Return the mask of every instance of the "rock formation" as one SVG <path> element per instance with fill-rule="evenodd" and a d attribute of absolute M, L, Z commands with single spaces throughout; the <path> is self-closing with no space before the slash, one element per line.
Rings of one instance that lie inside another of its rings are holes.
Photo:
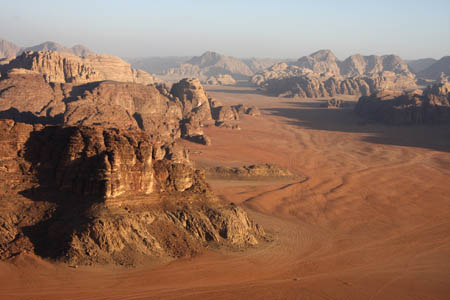
<path fill-rule="evenodd" d="M 253 165 L 238 167 L 217 167 L 207 168 L 205 171 L 206 176 L 213 178 L 222 178 L 245 179 L 259 179 L 269 177 L 269 178 L 280 177 L 289 177 L 294 178 L 294 175 L 290 171 L 271 164 L 259 164 L 257 165 Z"/>
<path fill-rule="evenodd" d="M 423 59 L 409 60 L 405 60 L 405 61 L 410 69 L 417 75 L 420 72 L 426 69 L 435 63 L 437 60 L 433 58 L 425 58 Z"/>
<path fill-rule="evenodd" d="M 48 41 L 38 45 L 21 49 L 17 54 L 21 54 L 25 52 L 34 51 L 32 52 L 44 51 L 42 52 L 52 51 L 71 54 L 77 56 L 87 56 L 95 54 L 86 47 L 82 45 L 76 45 L 70 48 L 69 48 L 54 42 Z"/>
<path fill-rule="evenodd" d="M 413 124 L 439 124 L 450 123 L 450 82 L 444 81 L 440 83 L 430 86 L 423 91 L 416 91 L 402 94 L 385 92 L 379 93 L 369 96 L 365 96 L 360 98 L 355 108 L 355 112 L 367 119 L 394 125 Z"/>
<path fill-rule="evenodd" d="M 316 73 L 330 73 L 334 75 L 340 75 L 339 62 L 334 53 L 330 50 L 320 50 L 310 55 L 306 56 L 299 59 L 295 64 L 297 66 L 303 69 L 309 69 Z"/>
<path fill-rule="evenodd" d="M 206 84 L 213 85 L 232 85 L 236 84 L 236 80 L 230 75 L 226 74 L 225 75 L 221 74 L 218 75 L 209 77 L 206 81 Z"/>
<path fill-rule="evenodd" d="M 31 51 L 35 52 L 40 51 L 53 51 L 57 52 L 66 53 L 78 56 L 87 56 L 95 54 L 85 46 L 81 45 L 76 45 L 70 48 L 64 46 L 54 42 L 48 41 L 35 46 L 27 47 L 20 47 L 6 40 L 0 38 L 0 59 L 3 58 L 14 57 L 23 53 Z"/>
<path fill-rule="evenodd" d="M 341 94 L 352 95 L 368 95 L 376 91 L 385 89 L 398 90 L 409 90 L 417 88 L 415 75 L 411 73 L 407 65 L 398 57 L 393 55 L 379 56 L 369 56 L 353 55 L 342 62 L 338 61 L 332 52 L 328 50 L 322 50 L 308 56 L 302 57 L 296 62 L 290 64 L 284 63 L 279 63 L 252 77 L 251 81 L 263 90 L 272 95 L 290 97 L 327 97 Z"/>
<path fill-rule="evenodd" d="M 9 57 L 14 56 L 20 51 L 20 47 L 6 40 L 0 38 L 0 59 Z"/>
<path fill-rule="evenodd" d="M 265 236 L 262 229 L 250 220 L 244 211 L 236 206 L 223 204 L 216 199 L 205 182 L 202 172 L 193 169 L 189 164 L 177 162 L 175 153 L 160 155 L 162 148 L 141 130 L 122 130 L 99 127 L 71 127 L 32 125 L 2 120 L 0 124 L 0 211 L 0 259 L 6 259 L 24 252 L 33 252 L 40 256 L 75 264 L 111 263 L 132 266 L 149 259 L 162 259 L 193 255 L 209 245 L 226 245 L 230 247 L 245 247 L 258 244 Z"/>
<path fill-rule="evenodd" d="M 450 56 L 444 56 L 439 60 L 433 63 L 432 65 L 418 73 L 418 75 L 420 78 L 433 80 L 438 82 L 440 81 L 442 76 L 446 77 L 450 75 Z"/>
<path fill-rule="evenodd" d="M 205 82 L 211 78 L 225 75 L 229 75 L 238 80 L 248 79 L 257 72 L 261 71 L 279 60 L 271 59 L 258 59 L 254 58 L 250 59 L 240 59 L 228 56 L 225 56 L 215 52 L 208 51 L 200 56 L 196 56 L 182 63 L 175 67 L 170 68 L 163 72 L 162 78 L 173 80 L 178 80 L 185 77 L 196 77 Z"/>
<path fill-rule="evenodd" d="M 203 127 L 212 124 L 216 121 L 225 121 L 230 120 L 229 113 L 234 113 L 232 120 L 236 120 L 240 117 L 231 107 L 225 106 L 210 108 L 210 101 L 198 79 L 184 79 L 173 85 L 170 91 L 166 86 L 161 84 L 147 85 L 114 81 L 98 81 L 81 84 L 76 81 L 93 80 L 99 73 L 93 72 L 93 78 L 83 75 L 90 74 L 90 69 L 83 65 L 85 74 L 81 72 L 74 74 L 66 70 L 74 70 L 73 65 L 60 54 L 52 52 L 45 52 L 35 56 L 37 60 L 44 55 L 43 62 L 53 61 L 56 65 L 60 64 L 50 59 L 54 57 L 67 66 L 58 70 L 49 67 L 41 68 L 41 64 L 31 59 L 28 69 L 13 68 L 25 59 L 14 59 L 8 64 L 3 64 L 3 69 L 8 71 L 0 81 L 0 118 L 9 119 L 32 124 L 58 124 L 90 126 L 95 125 L 123 129 L 141 129 L 153 136 L 157 136 L 164 142 L 170 142 L 181 136 L 192 141 L 204 144 L 210 144 L 210 139 L 203 134 Z M 59 83 L 49 82 L 49 79 L 59 79 L 59 81 L 72 81 L 69 83 Z M 103 70 L 109 68 L 111 73 L 114 67 L 102 66 Z M 33 56 L 30 52 L 18 58 Z M 125 75 L 118 73 L 114 77 L 124 77 Z M 117 68 L 117 71 L 127 71 L 127 69 Z M 68 76 L 78 80 L 67 80 Z M 255 115 L 246 111 L 241 113 Z M 258 114 L 257 109 L 252 110 Z M 52 74 L 47 70 L 53 70 Z"/>
<path fill-rule="evenodd" d="M 76 84 L 108 80 L 146 84 L 152 84 L 154 80 L 152 76 L 143 71 L 132 69 L 129 64 L 117 57 L 105 55 L 92 55 L 84 57 L 80 57 L 70 54 L 51 51 L 40 51 L 36 52 L 25 52 L 19 56 L 4 63 L 0 64 L 0 73 L 4 75 L 13 69 L 25 69 L 38 72 L 43 75 L 47 82 L 62 83 L 72 83 Z"/>

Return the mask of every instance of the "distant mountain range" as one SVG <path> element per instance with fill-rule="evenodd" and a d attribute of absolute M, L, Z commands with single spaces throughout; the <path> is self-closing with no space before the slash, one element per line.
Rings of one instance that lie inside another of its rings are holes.
<path fill-rule="evenodd" d="M 156 74 L 162 79 L 175 81 L 185 77 L 196 77 L 204 81 L 211 77 L 215 77 L 221 75 L 230 75 L 236 79 L 248 79 L 254 74 L 261 71 L 275 63 L 280 62 L 282 59 L 259 59 L 255 58 L 243 59 L 223 55 L 216 52 L 208 51 L 199 56 L 189 57 L 158 57 L 136 58 L 123 58 L 127 61 L 135 68 L 141 69 L 150 73 Z"/>
<path fill-rule="evenodd" d="M 134 68 L 143 70 L 149 73 L 156 74 L 163 80 L 178 80 L 185 77 L 197 77 L 204 81 L 211 77 L 216 77 L 222 75 L 229 75 L 236 79 L 246 80 L 276 64 L 282 62 L 304 69 L 309 69 L 317 73 L 330 73 L 341 76 L 353 76 L 365 74 L 372 74 L 384 71 L 391 71 L 395 73 L 414 73 L 418 78 L 430 80 L 439 80 L 442 74 L 450 77 L 450 55 L 437 60 L 430 58 L 403 61 L 400 57 L 394 55 L 374 56 L 376 55 L 365 56 L 358 54 L 349 57 L 343 61 L 339 61 L 330 50 L 320 50 L 310 55 L 301 57 L 297 61 L 286 59 L 256 58 L 242 59 L 223 55 L 216 52 L 208 51 L 199 56 L 146 57 L 142 58 L 123 58 Z M 54 42 L 49 41 L 30 47 L 20 47 L 6 40 L 0 38 L 0 59 L 5 57 L 16 56 L 28 51 L 54 51 L 72 54 L 78 56 L 87 56 L 95 54 L 84 45 L 76 45 L 70 48 Z"/>
<path fill-rule="evenodd" d="M 28 47 L 20 47 L 6 40 L 0 38 L 0 59 L 13 56 L 16 56 L 28 51 L 54 51 L 72 54 L 78 56 L 86 56 L 94 54 L 94 53 L 86 47 L 82 45 L 76 45 L 70 48 L 69 48 L 57 43 L 49 41 L 34 46 Z"/>

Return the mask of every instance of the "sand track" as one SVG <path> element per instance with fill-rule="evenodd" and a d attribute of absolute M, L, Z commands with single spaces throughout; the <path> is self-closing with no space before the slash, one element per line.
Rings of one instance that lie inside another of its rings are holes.
<path fill-rule="evenodd" d="M 307 180 L 295 182 L 275 182 L 236 184 L 219 181 L 211 182 L 213 188 L 221 198 L 244 206 L 273 238 L 272 242 L 244 252 L 208 252 L 196 258 L 183 260 L 160 266 L 142 266 L 135 269 L 122 269 L 107 267 L 82 267 L 75 269 L 46 262 L 32 256 L 21 256 L 8 263 L 0 263 L 0 299 L 304 299 L 448 299 L 450 292 L 450 140 L 448 128 L 432 127 L 416 128 L 383 126 L 375 124 L 359 125 L 356 117 L 349 110 L 328 110 L 311 101 L 302 105 L 282 99 L 263 96 L 241 87 L 238 92 L 233 87 L 210 90 L 210 94 L 227 104 L 244 103 L 261 106 L 264 118 L 243 117 L 240 131 L 212 128 L 204 130 L 212 137 L 212 146 L 206 147 L 186 142 L 186 146 L 194 150 L 192 156 L 199 165 L 239 166 L 244 164 L 270 162 L 288 168 Z"/>

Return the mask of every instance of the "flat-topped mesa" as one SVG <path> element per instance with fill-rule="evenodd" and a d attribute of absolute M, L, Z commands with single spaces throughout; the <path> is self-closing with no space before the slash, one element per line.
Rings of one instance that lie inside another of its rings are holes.
<path fill-rule="evenodd" d="M 450 82 L 444 81 L 430 86 L 423 91 L 416 91 L 400 94 L 397 92 L 390 93 L 386 91 L 382 93 L 378 93 L 368 96 L 360 98 L 355 108 L 355 112 L 366 119 L 395 125 L 420 124 L 450 124 Z"/>
<path fill-rule="evenodd" d="M 14 68 L 21 68 L 36 71 L 42 74 L 47 82 L 64 83 L 73 83 L 78 84 L 99 81 L 110 80 L 124 82 L 131 82 L 145 84 L 150 84 L 154 82 L 153 76 L 143 71 L 132 69 L 129 64 L 117 57 L 100 54 L 96 54 L 83 57 L 76 56 L 71 54 L 52 51 L 30 51 L 24 53 L 9 61 L 9 64 L 0 65 L 0 72 L 4 74 Z"/>

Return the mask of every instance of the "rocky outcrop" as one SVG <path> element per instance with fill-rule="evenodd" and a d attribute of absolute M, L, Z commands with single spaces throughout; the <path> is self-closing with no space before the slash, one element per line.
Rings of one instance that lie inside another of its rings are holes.
<path fill-rule="evenodd" d="M 294 176 L 290 171 L 271 164 L 259 164 L 257 165 L 253 165 L 238 167 L 219 167 L 207 168 L 205 171 L 207 176 L 214 178 L 223 178 L 246 179 L 254 179 L 270 177 L 270 178 L 279 177 L 284 177 L 293 178 Z"/>
<path fill-rule="evenodd" d="M 76 45 L 70 48 L 64 46 L 57 43 L 50 41 L 48 41 L 34 46 L 23 48 L 17 54 L 21 54 L 25 52 L 34 51 L 32 52 L 43 51 L 53 51 L 57 52 L 66 53 L 78 56 L 87 56 L 95 54 L 86 47 L 87 46 L 80 45 Z"/>
<path fill-rule="evenodd" d="M 302 69 L 307 69 L 311 70 L 315 73 L 330 73 L 339 76 L 340 74 L 339 61 L 331 50 L 320 50 L 308 56 L 301 57 L 295 64 L 297 66 Z"/>
<path fill-rule="evenodd" d="M 179 123 L 182 118 L 182 104 L 161 93 L 157 86 L 151 85 L 147 86 L 139 84 L 108 81 L 91 83 L 79 85 L 69 84 L 59 84 L 47 83 L 41 74 L 29 71 L 27 72 L 10 72 L 7 78 L 0 80 L 0 117 L 28 123 L 80 125 L 98 125 L 123 129 L 136 128 L 143 129 L 148 133 L 166 140 L 170 140 L 180 136 Z"/>
<path fill-rule="evenodd" d="M 33 252 L 40 256 L 75 264 L 111 263 L 125 265 L 134 265 L 149 259 L 163 259 L 194 255 L 210 245 L 233 247 L 246 247 L 258 244 L 265 236 L 264 231 L 250 219 L 242 209 L 232 205 L 225 205 L 216 199 L 205 182 L 203 173 L 178 160 L 178 154 L 170 151 L 171 147 L 162 147 L 142 131 L 110 129 L 99 127 L 69 127 L 32 125 L 2 120 L 0 124 L 0 220 L 0 259 L 5 259 L 24 252 Z"/>
<path fill-rule="evenodd" d="M 445 81 L 429 87 L 423 91 L 418 91 L 400 94 L 387 92 L 379 93 L 369 96 L 361 97 L 356 105 L 355 110 L 358 114 L 367 119 L 394 125 L 421 124 L 439 124 L 450 123 L 450 83 Z"/>
<path fill-rule="evenodd" d="M 167 76 L 175 78 L 173 79 L 187 77 L 196 77 L 203 81 L 205 81 L 212 76 L 224 75 L 227 74 L 237 79 L 247 79 L 254 74 L 247 64 L 241 60 L 233 57 L 225 56 L 215 52 L 208 51 L 200 56 L 193 57 L 191 59 L 175 68 L 170 69 L 164 74 Z"/>
<path fill-rule="evenodd" d="M 225 75 L 221 74 L 218 75 L 209 77 L 206 81 L 206 84 L 213 85 L 232 85 L 236 84 L 236 80 L 230 75 L 226 74 Z"/>
<path fill-rule="evenodd" d="M 35 52 L 26 52 L 15 58 L 8 61 L 8 64 L 0 64 L 0 72 L 3 76 L 11 70 L 20 68 L 38 72 L 43 75 L 47 82 L 62 83 L 72 83 L 77 84 L 108 80 L 123 82 L 131 82 L 145 84 L 150 84 L 154 82 L 153 77 L 143 71 L 132 69 L 129 64 L 117 57 L 105 55 L 91 55 L 84 57 L 79 57 L 71 54 L 52 51 L 41 51 Z"/>
<path fill-rule="evenodd" d="M 369 56 L 353 55 L 342 62 L 338 61 L 332 52 L 328 50 L 322 50 L 308 56 L 303 57 L 294 63 L 279 63 L 260 73 L 253 76 L 251 82 L 270 95 L 289 97 L 306 97 L 310 98 L 323 97 L 330 97 L 341 94 L 348 95 L 368 95 L 376 91 L 385 89 L 396 90 L 411 90 L 417 88 L 415 75 L 411 72 L 406 64 L 398 57 L 393 55 L 379 56 Z"/>
<path fill-rule="evenodd" d="M 14 56 L 20 51 L 20 47 L 19 47 L 13 43 L 10 42 L 6 40 L 0 38 L 0 59 L 9 57 Z"/>
<path fill-rule="evenodd" d="M 110 81 L 100 81 L 83 84 L 65 83 L 49 83 L 40 72 L 24 69 L 12 69 L 7 73 L 7 77 L 0 79 L 0 118 L 33 124 L 57 124 L 90 126 L 97 125 L 111 128 L 124 129 L 141 129 L 154 137 L 158 137 L 165 142 L 170 142 L 177 138 L 182 137 L 192 141 L 207 145 L 212 141 L 203 134 L 203 127 L 214 124 L 214 121 L 239 120 L 239 115 L 235 109 L 229 106 L 218 105 L 213 100 L 215 107 L 210 107 L 210 100 L 198 79 L 184 79 L 174 84 L 170 91 L 164 84 L 148 85 Z M 246 108 L 241 112 L 250 115 L 257 115 L 259 111 L 255 108 Z"/>
<path fill-rule="evenodd" d="M 408 76 L 397 75 L 392 72 L 387 71 L 371 76 L 357 76 L 348 78 L 325 75 L 320 75 L 313 73 L 309 73 L 305 75 L 286 77 L 279 79 L 271 79 L 266 81 L 261 84 L 261 89 L 272 95 L 284 97 L 305 97 L 309 98 L 326 97 L 332 97 L 336 95 L 369 95 L 377 91 L 386 89 L 395 90 L 404 90 L 418 88 L 414 79 Z"/>

